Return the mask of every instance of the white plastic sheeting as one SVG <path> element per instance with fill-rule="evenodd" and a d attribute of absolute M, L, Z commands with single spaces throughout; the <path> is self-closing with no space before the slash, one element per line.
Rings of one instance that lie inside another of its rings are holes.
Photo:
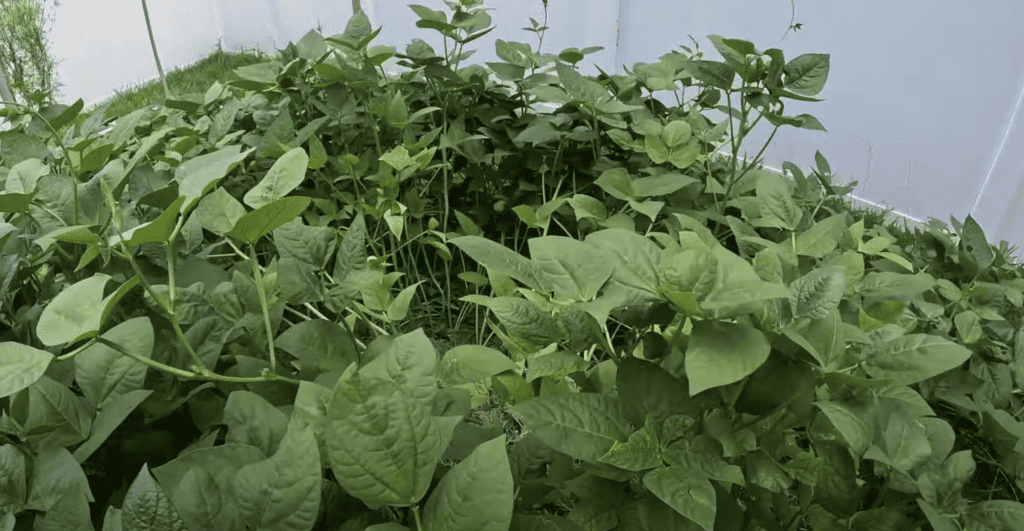
<path fill-rule="evenodd" d="M 1005 239 L 1024 248 L 1024 220 L 1016 214 L 1024 198 L 1024 61 L 1022 9 L 1014 0 L 967 2 L 936 0 L 825 2 L 796 0 L 796 20 L 804 27 L 780 40 L 790 23 L 790 0 L 550 0 L 544 52 L 557 52 L 568 47 L 605 46 L 605 50 L 585 58 L 583 71 L 595 74 L 594 62 L 610 73 L 639 61 L 650 62 L 694 37 L 709 57 L 719 57 L 705 37 L 710 34 L 750 40 L 760 49 L 780 47 L 789 59 L 804 53 L 831 53 L 831 74 L 821 103 L 792 102 L 786 106 L 786 114 L 811 113 L 820 119 L 828 133 L 782 128 L 765 154 L 767 166 L 778 168 L 786 159 L 805 167 L 812 163 L 815 150 L 820 150 L 843 181 L 858 180 L 855 196 L 918 220 L 973 214 L 993 241 Z M 197 61 L 221 44 L 226 50 L 257 49 L 273 52 L 318 26 L 325 35 L 340 33 L 351 14 L 352 0 L 149 0 L 148 4 L 162 61 L 167 69 Z M 157 76 L 139 0 L 64 0 L 57 10 L 52 40 L 66 99 L 95 103 L 117 90 Z M 535 35 L 520 30 L 533 18 L 543 20 L 542 0 L 487 0 L 498 29 L 470 45 L 478 51 L 469 62 L 495 61 L 493 43 L 496 38 L 537 44 Z M 413 38 L 422 38 L 440 52 L 444 48 L 436 32 L 415 28 L 416 17 L 403 0 L 361 0 L 374 26 L 384 26 L 377 41 L 403 49 Z M 751 137 L 747 148 L 752 156 L 771 131 L 767 124 Z M 443 0 L 417 0 L 430 8 L 443 9 Z"/>

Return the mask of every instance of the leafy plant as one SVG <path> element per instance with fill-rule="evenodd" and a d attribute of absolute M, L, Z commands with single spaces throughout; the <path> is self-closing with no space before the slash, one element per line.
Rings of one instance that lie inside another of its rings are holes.
<path fill-rule="evenodd" d="M 443 55 L 416 39 L 403 52 L 372 44 L 377 32 L 359 11 L 339 36 L 310 33 L 269 61 L 239 67 L 233 80 L 107 121 L 101 108 L 78 122 L 83 103 L 22 105 L 0 111 L 12 128 L 0 134 L 0 490 L 0 517 L 6 528 L 141 527 L 155 521 L 187 529 L 666 529 L 1019 529 L 1022 523 L 1019 372 L 1023 280 L 1006 247 L 991 247 L 974 219 L 894 234 L 871 219 L 854 219 L 840 199 L 855 183 L 839 187 L 820 152 L 810 173 L 786 162 L 789 179 L 766 171 L 738 155 L 755 124 L 821 129 L 811 115 L 786 116 L 785 101 L 815 101 L 828 76 L 829 56 L 813 53 L 791 59 L 741 40 L 709 37 L 722 62 L 687 46 L 619 75 L 583 76 L 575 67 L 592 49 L 547 54 L 524 43 L 495 41 L 499 61 L 475 66 L 466 47 L 494 27 L 480 1 L 462 0 L 441 11 L 413 5 L 420 27 L 443 34 Z M 407 70 L 389 77 L 381 67 L 392 56 Z M 532 22 L 540 46 L 546 23 Z"/>

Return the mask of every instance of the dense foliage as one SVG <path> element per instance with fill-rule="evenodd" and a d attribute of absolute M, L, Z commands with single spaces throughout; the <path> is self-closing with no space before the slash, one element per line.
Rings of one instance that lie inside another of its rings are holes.
<path fill-rule="evenodd" d="M 792 59 L 741 40 L 709 37 L 724 61 L 707 61 L 699 49 L 683 47 L 622 75 L 584 76 L 575 68 L 592 49 L 544 53 L 528 44 L 496 40 L 498 63 L 469 64 L 466 46 L 494 28 L 479 1 L 463 0 L 444 12 L 413 5 L 421 27 L 444 35 L 442 54 L 417 38 L 401 52 L 372 44 L 377 33 L 360 12 L 333 38 L 311 32 L 273 61 L 237 68 L 240 79 L 119 118 L 109 128 L 101 109 L 76 125 L 83 102 L 14 107 L 0 112 L 12 126 L 0 142 L 0 529 L 385 530 L 935 530 L 1024 528 L 1021 398 L 1024 282 L 1005 245 L 993 248 L 973 218 L 898 235 L 853 219 L 837 200 L 853 186 L 836 187 L 820 153 L 810 175 L 787 162 L 788 179 L 765 170 L 737 156 L 754 125 L 824 129 L 812 115 L 785 115 L 785 101 L 815 101 L 828 77 L 829 56 L 809 53 Z M 392 57 L 405 69 L 389 77 L 381 66 Z"/>

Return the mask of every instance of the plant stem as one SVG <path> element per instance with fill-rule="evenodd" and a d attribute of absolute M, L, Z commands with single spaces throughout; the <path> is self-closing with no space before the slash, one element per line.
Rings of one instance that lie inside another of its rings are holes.
<path fill-rule="evenodd" d="M 259 299 L 267 336 L 270 368 L 270 375 L 274 375 L 276 368 L 276 355 L 273 337 L 273 333 L 266 296 L 264 292 L 264 288 L 263 277 L 260 270 L 255 252 L 255 243 L 250 244 L 250 259 L 252 264 L 253 272 L 256 284 L 256 289 Z"/>
<path fill-rule="evenodd" d="M 148 32 L 155 61 L 161 80 L 164 89 L 165 101 L 170 98 L 170 93 L 166 78 L 157 50 L 151 24 L 146 0 L 141 0 Z"/>

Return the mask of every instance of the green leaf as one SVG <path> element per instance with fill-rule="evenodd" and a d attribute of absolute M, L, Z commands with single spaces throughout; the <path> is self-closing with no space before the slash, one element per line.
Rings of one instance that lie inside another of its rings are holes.
<path fill-rule="evenodd" d="M 614 396 L 585 393 L 548 396 L 539 397 L 513 406 L 508 409 L 522 420 L 527 429 L 532 432 L 550 447 L 578 459 L 594 462 L 607 453 L 616 442 L 626 442 L 630 431 L 618 398 Z"/>
<path fill-rule="evenodd" d="M 661 164 L 668 160 L 669 156 L 669 150 L 660 138 L 654 135 L 649 134 L 645 136 L 645 150 L 652 162 L 656 164 Z"/>
<path fill-rule="evenodd" d="M 509 529 L 512 519 L 514 495 L 512 474 L 505 448 L 505 436 L 503 435 L 478 445 L 467 458 L 455 466 L 442 478 L 429 497 L 423 509 L 423 530 L 428 531 L 455 531 L 460 530 L 505 531 Z"/>
<path fill-rule="evenodd" d="M 698 321 L 693 324 L 692 334 L 686 351 L 685 364 L 687 377 L 690 383 L 690 395 L 694 396 L 707 389 L 723 386 L 739 381 L 752 373 L 766 361 L 771 350 L 771 345 L 762 332 L 750 324 L 741 322 L 737 323 L 709 321 Z"/>
<path fill-rule="evenodd" d="M 309 158 L 303 148 L 297 147 L 287 152 L 275 161 L 262 180 L 247 192 L 243 198 L 245 204 L 255 209 L 262 207 L 284 197 L 303 182 L 308 164 Z"/>
<path fill-rule="evenodd" d="M 476 236 L 462 236 L 448 240 L 474 260 L 491 270 L 503 274 L 520 281 L 535 290 L 543 290 L 546 286 L 541 269 L 535 263 L 502 245 L 482 237 Z"/>
<path fill-rule="evenodd" d="M 445 448 L 441 424 L 431 416 L 431 411 L 426 402 L 411 395 L 411 391 L 388 378 L 374 375 L 364 376 L 351 365 L 337 382 L 328 411 L 327 443 L 331 465 L 338 482 L 350 493 L 367 504 L 408 506 L 418 503 L 428 489 L 437 462 Z"/>
<path fill-rule="evenodd" d="M 736 71 L 726 63 L 711 61 L 698 60 L 696 61 L 689 61 L 685 65 L 694 78 L 706 84 L 726 91 L 731 90 Z"/>
<path fill-rule="evenodd" d="M 81 339 L 95 335 L 100 328 L 102 314 L 96 310 L 103 307 L 103 293 L 104 287 L 111 277 L 105 274 L 97 273 L 66 288 L 57 295 L 44 309 L 39 318 L 36 329 L 37 336 L 44 345 L 51 346 L 75 342 Z"/>
<path fill-rule="evenodd" d="M 762 219 L 774 226 L 780 227 L 791 231 L 795 230 L 802 217 L 803 213 L 793 200 L 790 186 L 781 176 L 770 174 L 763 174 L 757 183 L 756 192 L 758 199 L 767 211 L 762 211 Z"/>
<path fill-rule="evenodd" d="M 588 301 L 596 297 L 598 291 L 610 277 L 613 271 L 612 261 L 605 250 L 597 248 L 575 239 L 557 236 L 548 236 L 529 239 L 528 244 L 532 261 L 539 265 L 547 281 L 554 289 L 555 293 L 581 301 Z"/>
<path fill-rule="evenodd" d="M 330 227 L 313 227 L 303 224 L 300 218 L 274 229 L 273 234 L 275 244 L 282 258 L 292 258 L 319 269 L 325 267 L 331 253 L 334 249 L 335 230 Z"/>
<path fill-rule="evenodd" d="M 846 218 L 847 214 L 843 212 L 817 222 L 808 229 L 799 234 L 796 239 L 796 251 L 797 255 L 809 256 L 820 259 L 824 257 L 837 247 L 838 243 L 846 229 Z"/>
<path fill-rule="evenodd" d="M 366 243 L 367 233 L 364 216 L 356 215 L 344 236 L 337 252 L 334 270 L 332 276 L 335 282 L 341 282 L 350 274 L 355 271 L 365 270 L 368 266 L 367 262 Z"/>
<path fill-rule="evenodd" d="M 148 389 L 141 389 L 129 392 L 108 403 L 105 407 L 98 412 L 92 424 L 89 434 L 89 438 L 74 451 L 73 456 L 78 463 L 83 463 L 93 454 L 122 423 L 130 415 L 134 409 L 154 392 Z"/>
<path fill-rule="evenodd" d="M 519 297 L 496 297 L 482 301 L 494 314 L 505 328 L 509 334 L 523 339 L 538 347 L 543 347 L 562 338 L 563 334 L 552 317 L 539 309 L 534 303 Z"/>
<path fill-rule="evenodd" d="M 691 127 L 687 122 L 680 120 L 676 120 L 670 122 L 666 125 L 662 134 L 662 138 L 666 146 L 673 149 L 686 144 L 690 139 L 692 135 L 692 131 Z"/>
<path fill-rule="evenodd" d="M 990 267 L 994 259 L 994 255 L 982 229 L 972 216 L 968 214 L 963 224 L 961 232 L 961 240 L 960 244 L 962 248 L 976 265 L 978 270 L 984 270 Z"/>
<path fill-rule="evenodd" d="M 911 334 L 894 339 L 882 342 L 867 350 L 867 358 L 863 363 L 864 370 L 873 378 L 889 380 L 893 385 L 910 385 L 940 374 L 955 368 L 971 357 L 972 351 L 965 347 L 938 336 L 926 334 Z"/>
<path fill-rule="evenodd" d="M 234 494 L 244 522 L 252 529 L 311 529 L 317 519 L 321 500 L 321 477 L 320 456 L 316 439 L 309 429 L 292 423 L 276 453 L 266 460 L 248 465 L 239 470 L 234 480 Z"/>
<path fill-rule="evenodd" d="M 727 39 L 717 35 L 711 35 L 707 37 L 719 52 L 725 61 L 733 68 L 737 70 L 744 79 L 750 81 L 748 77 L 751 69 L 747 62 L 747 55 L 755 55 L 759 53 L 753 44 L 748 41 L 736 39 Z"/>
<path fill-rule="evenodd" d="M 224 406 L 223 417 L 223 424 L 227 426 L 226 444 L 245 444 L 258 448 L 266 455 L 271 455 L 278 451 L 279 445 L 286 432 L 288 424 L 287 416 L 261 396 L 249 391 L 237 390 L 229 395 Z"/>
<path fill-rule="evenodd" d="M 636 471 L 648 470 L 661 466 L 663 462 L 661 457 L 657 431 L 653 422 L 648 422 L 639 430 L 631 434 L 627 443 L 615 442 L 610 450 L 604 455 L 600 457 L 599 461 L 625 470 Z"/>
<path fill-rule="evenodd" d="M 874 436 L 874 431 L 872 426 L 865 422 L 863 412 L 854 409 L 842 403 L 824 401 L 814 403 L 825 415 L 840 434 L 846 441 L 854 455 L 860 458 L 869 447 Z"/>
<path fill-rule="evenodd" d="M 925 428 L 911 413 L 903 409 L 895 408 L 886 408 L 875 418 L 882 429 L 874 444 L 863 456 L 867 459 L 874 459 L 887 464 L 898 470 L 909 474 L 911 470 L 925 463 L 933 452 L 928 440 Z"/>
<path fill-rule="evenodd" d="M 990 500 L 972 503 L 962 511 L 962 518 L 969 530 L 992 530 L 1007 531 L 1019 529 L 1024 525 L 1024 504 L 1008 500 Z"/>
<path fill-rule="evenodd" d="M 351 338 L 346 330 L 337 324 L 323 319 L 303 320 L 290 327 L 275 339 L 275 346 L 290 353 L 301 361 L 303 366 L 318 367 L 328 371 L 344 371 L 350 364 L 358 361 L 358 356 Z"/>
<path fill-rule="evenodd" d="M 178 184 L 179 194 L 186 198 L 182 209 L 182 213 L 187 213 L 201 197 L 211 190 L 216 183 L 225 177 L 230 170 L 248 156 L 253 150 L 241 152 L 241 145 L 232 145 L 215 152 L 203 155 L 185 161 L 175 169 L 175 179 Z"/>
<path fill-rule="evenodd" d="M 784 68 L 784 84 L 785 88 L 800 95 L 813 96 L 820 93 L 827 80 L 830 67 L 830 56 L 826 54 L 803 54 L 789 61 Z"/>
<path fill-rule="evenodd" d="M 858 285 L 857 290 L 862 296 L 881 299 L 900 300 L 908 299 L 928 290 L 936 285 L 935 277 L 922 273 L 911 275 L 885 271 L 874 271 L 865 275 Z"/>
<path fill-rule="evenodd" d="M 643 479 L 644 485 L 660 499 L 680 514 L 697 524 L 706 531 L 713 531 L 716 514 L 716 493 L 710 481 L 687 467 L 677 466 L 669 466 L 656 469 L 646 474 Z"/>
<path fill-rule="evenodd" d="M 141 470 L 132 483 L 125 496 L 121 513 L 122 528 L 132 530 L 156 530 L 155 522 L 160 522 L 159 528 L 171 531 L 187 531 L 184 522 L 173 505 L 159 485 L 154 480 L 149 471 L 148 464 L 144 464 Z"/>
<path fill-rule="evenodd" d="M 392 322 L 404 320 L 408 314 L 409 306 L 417 288 L 421 281 L 402 289 L 391 302 L 385 310 L 385 316 Z"/>
<path fill-rule="evenodd" d="M 812 319 L 821 319 L 829 315 L 833 309 L 837 308 L 842 298 L 846 288 L 845 276 L 843 270 L 836 266 L 818 268 L 795 280 L 791 283 L 790 288 L 794 294 L 794 306 L 793 313 L 794 317 L 808 317 Z"/>
<path fill-rule="evenodd" d="M 679 173 L 674 172 L 648 177 L 644 177 L 633 179 L 631 186 L 636 198 L 664 196 L 671 194 L 685 187 L 700 182 L 693 178 Z"/>
<path fill-rule="evenodd" d="M 598 83 L 582 75 L 571 67 L 561 62 L 557 62 L 556 69 L 561 84 L 573 99 L 575 101 L 584 103 L 593 107 L 603 102 L 610 100 L 611 96 L 605 88 Z"/>
<path fill-rule="evenodd" d="M 496 350 L 480 345 L 462 345 L 453 348 L 446 353 L 440 363 L 441 382 L 446 386 L 453 386 L 471 383 L 486 379 L 496 374 L 510 370 L 517 371 L 520 367 L 504 354 Z"/>
<path fill-rule="evenodd" d="M 4 369 L 0 374 L 0 398 L 4 398 L 30 386 L 40 378 L 48 367 L 54 356 L 48 352 L 40 350 L 30 346 L 14 342 L 2 342 L 0 346 L 0 366 Z"/>
<path fill-rule="evenodd" d="M 143 388 L 148 366 L 103 344 L 97 343 L 85 349 L 74 358 L 75 378 L 84 395 L 95 408 L 102 409 L 111 402 L 116 401 L 123 395 Z M 148 317 L 138 317 L 121 323 L 111 328 L 100 337 L 120 346 L 124 350 L 142 358 L 150 358 L 155 344 L 155 337 L 153 327 Z"/>
<path fill-rule="evenodd" d="M 111 246 L 117 245 L 120 241 L 124 241 L 127 246 L 135 246 L 147 243 L 166 243 L 174 229 L 177 216 L 184 201 L 185 197 L 178 197 L 155 219 L 132 228 L 117 236 L 111 236 L 109 242 Z"/>
<path fill-rule="evenodd" d="M 263 206 L 241 217 L 227 235 L 250 244 L 255 243 L 260 237 L 289 222 L 301 215 L 309 205 L 312 200 L 308 197 L 284 197 Z"/>
<path fill-rule="evenodd" d="M 595 184 L 602 188 L 605 192 L 619 200 L 627 201 L 636 198 L 633 191 L 630 177 L 626 169 L 620 167 L 608 170 L 604 172 L 595 180 Z"/>
<path fill-rule="evenodd" d="M 244 527 L 232 492 L 220 486 L 211 472 L 199 467 L 190 469 L 181 480 L 172 500 L 182 519 L 191 531 L 218 531 L 224 529 L 236 529 Z"/>
<path fill-rule="evenodd" d="M 622 229 L 606 229 L 586 235 L 585 243 L 605 251 L 612 257 L 609 261 L 613 264 L 613 272 L 605 287 L 605 293 L 618 305 L 622 306 L 663 300 L 658 293 L 658 266 L 661 261 L 662 251 L 655 243 L 634 231 Z"/>

